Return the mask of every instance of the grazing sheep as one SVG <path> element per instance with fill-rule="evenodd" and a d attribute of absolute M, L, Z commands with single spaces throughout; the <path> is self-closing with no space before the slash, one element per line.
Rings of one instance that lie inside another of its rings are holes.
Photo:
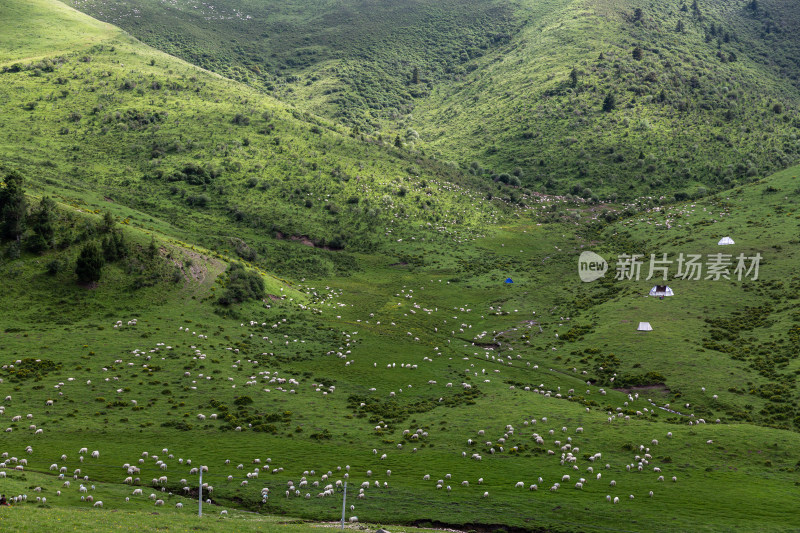
<path fill-rule="evenodd" d="M 94 503 L 93 507 L 103 507 L 103 502 L 99 500 L 98 501 Z"/>

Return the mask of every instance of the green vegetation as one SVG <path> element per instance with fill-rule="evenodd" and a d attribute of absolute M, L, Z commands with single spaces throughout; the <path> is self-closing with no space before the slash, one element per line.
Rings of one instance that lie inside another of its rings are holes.
<path fill-rule="evenodd" d="M 303 0 L 282 1 L 226 0 L 214 4 L 214 9 L 183 0 L 167 3 L 145 0 L 69 2 L 88 13 L 119 25 L 149 44 L 295 104 L 299 108 L 350 126 L 353 135 L 380 135 L 409 150 L 456 162 L 463 168 L 479 161 L 484 180 L 518 169 L 522 185 L 548 194 L 590 190 L 586 198 L 633 198 L 643 194 L 670 195 L 677 190 L 721 190 L 762 177 L 797 161 L 799 49 L 795 38 L 800 17 L 797 4 L 767 0 L 754 7 L 748 2 L 682 2 L 530 0 L 487 2 L 473 0 L 369 2 L 350 0 L 312 5 Z"/>
<path fill-rule="evenodd" d="M 52 2 L 12 0 L 2 13 L 58 28 L 45 43 L 22 24 L 9 24 L 14 50 L 4 49 L 0 87 L 3 229 L 0 251 L 0 384 L 4 494 L 28 498 L 0 511 L 0 529 L 7 530 L 310 530 L 301 520 L 335 521 L 343 508 L 337 482 L 348 482 L 347 516 L 392 530 L 412 524 L 473 530 L 640 530 L 779 531 L 796 528 L 800 432 L 800 316 L 796 309 L 800 166 L 761 179 L 757 173 L 722 193 L 702 181 L 670 182 L 664 197 L 649 195 L 621 204 L 602 202 L 603 185 L 570 182 L 570 196 L 548 196 L 529 189 L 532 171 L 493 154 L 458 166 L 424 156 L 414 132 L 357 132 L 165 55 Z M 678 277 L 674 261 L 668 281 L 676 295 L 663 300 L 643 297 L 659 279 L 614 279 L 618 254 L 731 256 L 726 276 Z M 582 94 L 599 116 L 612 120 L 629 111 L 629 93 L 610 85 Z M 619 39 L 619 50 L 591 56 L 634 68 L 655 60 L 650 44 Z M 581 251 L 597 251 L 612 263 L 604 279 L 582 284 L 575 269 Z M 576 59 L 563 72 L 564 92 L 546 97 L 559 103 L 599 75 Z M 687 35 L 718 8 L 701 5 L 683 10 Z M 760 270 L 738 279 L 734 270 L 737 255 L 761 257 Z M 657 17 L 644 5 L 623 21 L 641 31 Z M 204 467 L 205 519 L 196 518 L 198 470 Z M 413 86 L 426 84 L 426 66 L 407 69 Z M 754 130 L 788 113 L 770 106 Z M 515 41 L 489 46 L 476 65 Z M 643 140 L 633 155 L 647 162 L 651 150 Z M 615 94 L 616 109 L 601 111 L 607 94 Z M 585 22 L 551 12 L 568 27 Z M 636 332 L 639 320 L 652 323 L 653 332 Z M 734 237 L 736 245 L 717 246 L 723 235 Z M 548 26 L 541 39 L 564 30 Z M 641 128 L 633 137 L 655 141 Z"/>
<path fill-rule="evenodd" d="M 75 272 L 79 282 L 87 284 L 99 282 L 104 262 L 103 256 L 100 250 L 94 242 L 89 242 L 81 250 L 76 262 L 76 268 Z"/>

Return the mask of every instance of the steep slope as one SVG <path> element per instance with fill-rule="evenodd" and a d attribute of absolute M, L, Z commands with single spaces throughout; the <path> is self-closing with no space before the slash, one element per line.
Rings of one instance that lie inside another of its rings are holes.
<path fill-rule="evenodd" d="M 32 0 L 26 3 L 14 2 L 4 2 L 0 7 L 0 16 L 4 21 L 25 20 L 25 28 L 20 31 L 4 31 L 0 36 L 0 66 L 10 61 L 28 61 L 69 51 L 73 52 L 80 48 L 106 40 L 120 33 L 119 29 L 91 18 L 83 16 L 78 12 L 59 3 L 55 3 L 44 0 Z"/>
<path fill-rule="evenodd" d="M 136 0 L 130 2 L 89 0 L 66 2 L 101 19 L 121 26 L 149 44 L 231 78 L 262 88 L 317 114 L 326 114 L 340 122 L 359 125 L 368 131 L 375 129 L 380 119 L 406 113 L 413 108 L 413 98 L 427 94 L 431 83 L 463 74 L 469 61 L 506 42 L 519 24 L 514 15 L 515 3 L 469 0 L 383 2 L 377 0 L 332 2 L 237 0 L 205 4 L 190 0 L 159 2 Z"/>
<path fill-rule="evenodd" d="M 463 83 L 439 86 L 431 98 L 419 103 L 413 120 L 422 138 L 449 155 L 457 147 L 485 166 L 510 172 L 515 167 L 522 169 L 523 182 L 542 191 L 565 190 L 584 197 L 682 193 L 695 194 L 698 189 L 719 189 L 770 173 L 797 160 L 797 70 L 792 58 L 796 44 L 789 31 L 761 36 L 762 24 L 741 2 L 702 3 L 698 13 L 678 2 L 661 3 L 592 1 L 571 3 L 558 12 L 527 26 L 501 55 L 486 59 Z M 795 5 L 782 4 L 778 9 L 787 25 L 796 23 Z"/>
<path fill-rule="evenodd" d="M 39 52 L 40 44 L 10 52 L 0 77 L 2 115 L 0 151 L 8 168 L 19 168 L 36 186 L 94 192 L 110 201 L 157 215 L 179 229 L 187 241 L 232 248 L 250 262 L 261 256 L 264 268 L 285 272 L 348 270 L 353 258 L 336 250 L 366 251 L 394 241 L 390 232 L 403 228 L 420 239 L 470 238 L 504 209 L 503 201 L 489 202 L 482 197 L 491 189 L 497 198 L 520 198 L 515 191 L 480 185 L 479 180 L 433 160 L 424 159 L 374 137 L 349 135 L 338 127 L 239 85 L 147 48 L 115 30 L 98 43 L 91 34 L 70 52 L 30 62 L 23 59 Z M 65 40 L 51 43 L 56 51 L 68 46 L 80 32 L 69 30 Z"/>
<path fill-rule="evenodd" d="M 227 0 L 211 10 L 187 1 L 169 3 L 140 0 L 132 2 L 75 2 L 83 10 L 121 25 L 148 42 L 221 73 L 272 91 L 284 100 L 368 132 L 379 131 L 400 136 L 407 145 L 474 168 L 486 178 L 515 173 L 523 185 L 542 192 L 567 192 L 588 198 L 631 197 L 642 194 L 702 194 L 765 175 L 797 161 L 798 54 L 795 30 L 800 18 L 795 4 L 776 1 L 672 2 L 559 0 L 494 4 L 464 0 L 449 2 L 349 2 L 319 5 L 301 1 L 273 3 Z M 609 94 L 614 100 L 613 109 L 602 110 Z"/>

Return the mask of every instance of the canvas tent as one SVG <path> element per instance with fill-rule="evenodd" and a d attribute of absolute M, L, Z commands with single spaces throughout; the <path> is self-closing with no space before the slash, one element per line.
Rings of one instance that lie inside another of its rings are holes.
<path fill-rule="evenodd" d="M 649 323 L 650 322 L 640 322 L 637 328 L 637 331 L 652 331 L 653 329 Z"/>
<path fill-rule="evenodd" d="M 505 282 L 506 284 L 510 284 L 514 282 L 513 281 L 510 277 L 508 278 L 506 278 Z"/>
<path fill-rule="evenodd" d="M 649 291 L 649 296 L 661 297 L 670 296 L 675 296 L 672 290 L 669 286 L 663 285 L 665 286 L 657 285 Z"/>
<path fill-rule="evenodd" d="M 731 245 L 735 244 L 735 243 L 732 238 L 731 238 L 727 236 L 721 239 L 718 243 L 718 245 Z"/>

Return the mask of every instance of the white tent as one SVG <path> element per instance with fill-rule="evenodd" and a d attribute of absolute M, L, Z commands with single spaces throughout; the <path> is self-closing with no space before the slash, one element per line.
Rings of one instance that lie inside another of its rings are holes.
<path fill-rule="evenodd" d="M 674 296 L 673 290 L 668 286 L 664 286 L 656 285 L 649 291 L 649 296 L 661 297 L 668 296 Z"/>
<path fill-rule="evenodd" d="M 637 331 L 652 331 L 653 329 L 649 323 L 650 322 L 640 322 L 638 326 Z"/>
<path fill-rule="evenodd" d="M 721 239 L 718 243 L 718 245 L 731 245 L 735 244 L 735 243 L 732 238 L 731 238 L 727 236 Z"/>

